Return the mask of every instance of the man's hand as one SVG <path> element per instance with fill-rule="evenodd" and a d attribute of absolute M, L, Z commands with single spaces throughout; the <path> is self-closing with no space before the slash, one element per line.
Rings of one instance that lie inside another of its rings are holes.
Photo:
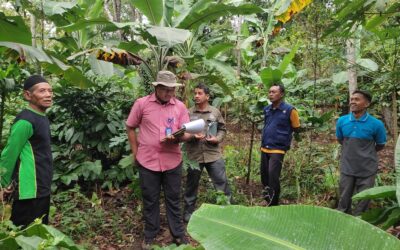
<path fill-rule="evenodd" d="M 160 141 L 163 143 L 177 143 L 179 142 L 179 138 L 176 137 L 172 135 L 169 135 L 167 136 Z"/>
<path fill-rule="evenodd" d="M 215 137 L 217 136 L 211 136 L 207 138 L 206 137 L 206 141 L 211 144 L 218 144 L 219 142 L 217 138 Z"/>
<path fill-rule="evenodd" d="M 197 140 L 204 140 L 205 138 L 205 134 L 201 133 L 197 133 L 199 134 L 194 134 L 194 138 Z"/>

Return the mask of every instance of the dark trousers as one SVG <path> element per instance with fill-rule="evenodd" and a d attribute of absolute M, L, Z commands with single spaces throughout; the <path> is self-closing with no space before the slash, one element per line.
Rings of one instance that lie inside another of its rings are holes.
<path fill-rule="evenodd" d="M 186 188 L 184 198 L 185 205 L 184 209 L 185 213 L 193 213 L 195 206 L 197 198 L 199 183 L 202 173 L 203 169 L 206 168 L 208 174 L 211 179 L 216 190 L 224 192 L 226 196 L 231 197 L 231 192 L 229 187 L 225 169 L 225 164 L 223 158 L 213 162 L 207 163 L 200 163 L 199 165 L 200 169 L 188 168 L 187 173 Z"/>
<path fill-rule="evenodd" d="M 350 214 L 353 212 L 351 207 L 352 203 L 352 195 L 358 193 L 366 189 L 373 187 L 375 182 L 375 175 L 367 177 L 360 177 L 352 176 L 341 173 L 340 176 L 339 186 L 340 196 L 339 202 L 337 210 Z M 359 215 L 367 209 L 370 201 L 368 200 L 362 200 L 356 205 L 353 214 L 357 216 Z"/>
<path fill-rule="evenodd" d="M 33 222 L 37 218 L 42 218 L 42 224 L 48 224 L 48 217 L 50 205 L 50 196 L 39 198 L 21 200 L 14 200 L 12 205 L 11 220 L 16 226 L 21 226 L 24 228 Z"/>
<path fill-rule="evenodd" d="M 144 236 L 149 239 L 155 238 L 159 231 L 160 227 L 160 203 L 159 205 L 161 187 L 163 188 L 165 199 L 167 219 L 170 231 L 173 237 L 180 237 L 184 235 L 184 226 L 181 217 L 180 198 L 182 170 L 182 162 L 176 168 L 163 172 L 158 172 L 152 171 L 138 164 L 140 184 L 142 190 L 143 206 L 143 215 L 145 223 Z"/>
<path fill-rule="evenodd" d="M 261 163 L 260 169 L 261 181 L 264 187 L 263 194 L 266 201 L 268 202 L 269 206 L 275 206 L 279 204 L 280 186 L 280 175 L 282 167 L 282 163 L 284 158 L 284 154 L 268 153 L 261 152 Z"/>

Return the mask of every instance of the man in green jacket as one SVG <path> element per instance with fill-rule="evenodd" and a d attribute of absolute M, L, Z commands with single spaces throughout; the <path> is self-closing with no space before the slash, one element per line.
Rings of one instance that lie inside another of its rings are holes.
<path fill-rule="evenodd" d="M 47 81 L 41 75 L 31 75 L 24 83 L 24 97 L 29 103 L 28 107 L 23 110 L 17 115 L 11 128 L 11 132 L 6 145 L 1 154 L 0 161 L 0 172 L 2 192 L 2 196 L 8 193 L 12 193 L 14 199 L 12 207 L 11 220 L 15 225 L 25 227 L 31 223 L 37 218 L 42 218 L 43 223 L 48 224 L 48 216 L 50 204 L 51 180 L 52 182 L 53 169 L 52 156 L 50 142 L 51 139 L 49 122 L 45 114 L 46 109 L 52 105 L 52 99 L 53 95 L 52 88 Z"/>

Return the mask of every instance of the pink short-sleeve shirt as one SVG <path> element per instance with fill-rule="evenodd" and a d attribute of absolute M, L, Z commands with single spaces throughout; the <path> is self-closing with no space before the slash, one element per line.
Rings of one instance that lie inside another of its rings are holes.
<path fill-rule="evenodd" d="M 161 141 L 166 135 L 166 130 L 172 129 L 172 133 L 180 129 L 184 123 L 190 122 L 189 113 L 186 107 L 182 102 L 175 98 L 173 98 L 165 105 L 161 104 L 156 98 L 154 92 L 153 94 L 137 99 L 134 104 L 127 119 L 126 124 L 128 127 L 135 128 L 139 128 L 138 141 L 138 150 L 136 160 L 144 167 L 153 171 L 166 171 L 177 167 L 182 160 L 181 150 L 179 144 L 163 143 Z"/>

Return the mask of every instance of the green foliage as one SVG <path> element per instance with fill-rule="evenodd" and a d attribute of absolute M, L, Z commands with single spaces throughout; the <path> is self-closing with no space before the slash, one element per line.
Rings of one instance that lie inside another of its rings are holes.
<path fill-rule="evenodd" d="M 2 221 L 0 224 L 0 248 L 10 250 L 22 249 L 26 250 L 35 249 L 65 249 L 76 250 L 83 249 L 81 246 L 77 245 L 67 236 L 58 230 L 51 226 L 46 225 L 42 224 L 40 219 L 36 219 L 33 223 L 26 228 L 21 230 L 13 225 L 11 221 Z"/>
<path fill-rule="evenodd" d="M 123 86 L 123 82 L 118 82 L 117 78 L 106 79 L 96 78 L 97 86 L 84 90 L 72 87 L 67 88 L 63 84 L 55 87 L 55 104 L 49 111 L 49 116 L 52 122 L 51 126 L 54 139 L 53 153 L 55 169 L 54 180 L 68 185 L 73 181 L 81 180 L 90 181 L 103 180 L 103 186 L 110 188 L 114 186 L 118 187 L 120 183 L 133 178 L 132 158 L 123 156 L 131 153 L 127 140 L 124 123 L 134 100 L 134 94 L 129 92 L 133 91 Z"/>
<path fill-rule="evenodd" d="M 0 41 L 6 41 L 20 43 L 27 45 L 31 45 L 31 40 L 32 38 L 29 29 L 25 24 L 23 18 L 20 16 L 15 16 L 11 17 L 9 16 L 5 16 L 3 12 L 0 12 Z"/>
<path fill-rule="evenodd" d="M 376 187 L 368 189 L 358 193 L 352 197 L 353 202 L 354 201 L 361 200 L 375 199 L 384 198 L 395 198 L 396 190 L 396 186 L 378 186 L 380 187 Z"/>
<path fill-rule="evenodd" d="M 268 207 L 220 206 L 203 204 L 192 216 L 188 226 L 188 233 L 206 249 L 264 249 L 268 248 L 291 249 L 323 249 L 327 247 L 334 249 L 353 249 L 356 244 L 359 249 L 396 249 L 400 247 L 400 242 L 393 236 L 359 219 L 328 208 L 299 205 Z"/>
<path fill-rule="evenodd" d="M 95 236 L 95 229 L 99 227 L 103 224 L 104 214 L 103 210 L 101 208 L 101 201 L 94 192 L 91 199 L 87 198 L 80 190 L 79 186 L 76 186 L 72 189 L 61 192 L 53 196 L 52 200 L 57 209 L 59 217 L 54 218 L 61 229 L 68 235 L 75 239 L 79 239 L 82 234 L 90 234 L 86 237 L 91 237 Z"/>
<path fill-rule="evenodd" d="M 151 24 L 155 25 L 159 24 L 163 16 L 163 1 L 161 0 L 130 0 L 133 6 L 137 8 L 147 17 Z"/>

